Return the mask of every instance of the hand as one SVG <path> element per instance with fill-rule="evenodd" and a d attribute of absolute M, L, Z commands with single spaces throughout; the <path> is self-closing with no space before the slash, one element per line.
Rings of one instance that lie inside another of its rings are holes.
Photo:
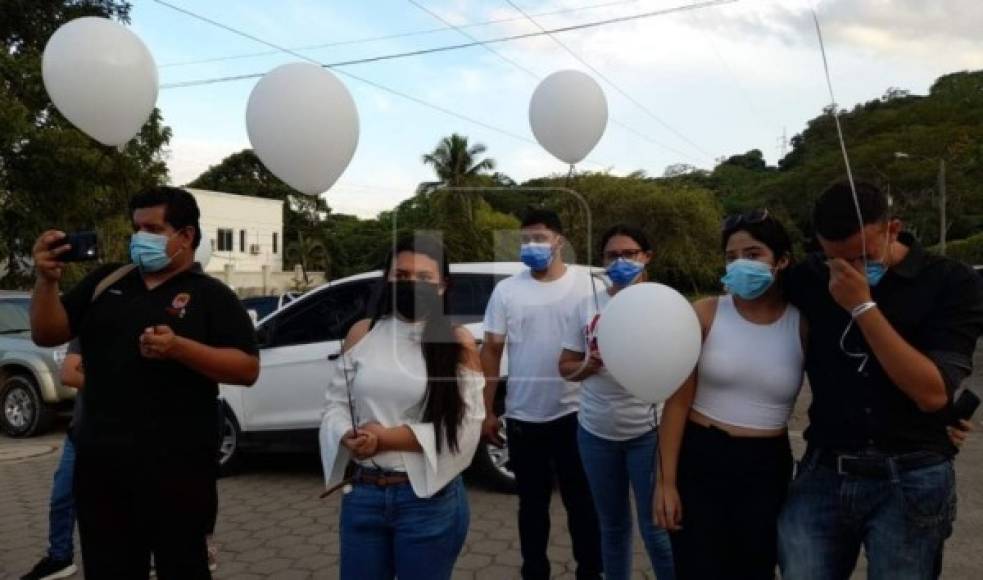
<path fill-rule="evenodd" d="M 584 378 L 597 374 L 604 366 L 603 361 L 598 353 L 594 353 L 592 352 L 586 360 L 586 364 L 583 371 L 582 375 Z"/>
<path fill-rule="evenodd" d="M 682 529 L 682 505 L 678 490 L 675 485 L 667 485 L 660 481 L 657 486 L 653 509 L 655 513 L 658 526 L 669 531 L 677 531 Z"/>
<path fill-rule="evenodd" d="M 368 431 L 364 431 L 360 429 L 356 437 L 351 430 L 346 432 L 341 441 L 342 445 L 350 450 L 351 454 L 357 459 L 363 460 L 368 459 L 374 456 L 378 453 L 378 438 L 372 433 Z"/>
<path fill-rule="evenodd" d="M 56 242 L 65 238 L 65 233 L 57 230 L 48 230 L 41 235 L 34 244 L 32 254 L 38 276 L 49 283 L 57 283 L 62 275 L 64 264 L 56 258 L 70 250 L 71 246 L 66 244 L 51 250 L 50 246 Z"/>
<path fill-rule="evenodd" d="M 972 422 L 967 420 L 960 420 L 957 426 L 947 426 L 947 433 L 951 442 L 958 448 L 961 448 L 968 438 L 971 432 L 974 428 Z"/>
<path fill-rule="evenodd" d="M 362 425 L 357 428 L 360 435 L 363 432 L 367 432 L 375 435 L 377 439 L 382 439 L 384 435 L 388 430 L 388 429 L 377 422 L 370 422 Z"/>
<path fill-rule="evenodd" d="M 500 438 L 499 433 L 500 428 L 499 419 L 493 412 L 486 412 L 486 416 L 482 424 L 482 437 L 487 443 L 500 448 L 504 446 L 504 441 Z"/>
<path fill-rule="evenodd" d="M 864 303 L 871 301 L 871 290 L 865 275 L 854 268 L 847 261 L 840 259 L 832 259 L 827 262 L 830 272 L 829 291 L 836 302 L 848 312 L 852 312 L 854 308 Z"/>
<path fill-rule="evenodd" d="M 178 337 L 168 325 L 158 325 L 146 328 L 144 332 L 139 339 L 141 355 L 147 358 L 160 360 L 176 358 Z"/>

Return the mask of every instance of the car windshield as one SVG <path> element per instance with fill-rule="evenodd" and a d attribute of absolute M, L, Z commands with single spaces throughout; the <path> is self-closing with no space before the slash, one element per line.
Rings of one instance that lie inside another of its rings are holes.
<path fill-rule="evenodd" d="M 252 297 L 243 299 L 241 304 L 248 310 L 254 310 L 257 316 L 257 320 L 261 320 L 278 308 L 278 297 L 274 296 L 265 296 L 263 297 Z"/>
<path fill-rule="evenodd" d="M 27 298 L 9 298 L 5 299 L 0 299 L 0 334 L 11 334 L 28 331 L 30 330 L 30 321 L 29 310 L 30 300 Z"/>

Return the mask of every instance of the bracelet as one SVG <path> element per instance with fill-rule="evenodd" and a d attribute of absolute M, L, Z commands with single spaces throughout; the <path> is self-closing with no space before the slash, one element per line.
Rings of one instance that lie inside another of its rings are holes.
<path fill-rule="evenodd" d="M 853 319 L 856 319 L 867 312 L 877 307 L 877 303 L 872 301 L 864 302 L 853 308 L 851 315 Z"/>

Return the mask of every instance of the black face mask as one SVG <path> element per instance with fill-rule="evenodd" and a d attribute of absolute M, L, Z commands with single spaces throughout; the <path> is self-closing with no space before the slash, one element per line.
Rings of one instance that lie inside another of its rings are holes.
<path fill-rule="evenodd" d="M 396 311 L 400 316 L 408 320 L 417 321 L 426 319 L 441 308 L 441 297 L 438 292 L 438 285 L 432 283 L 401 280 L 390 283 Z"/>

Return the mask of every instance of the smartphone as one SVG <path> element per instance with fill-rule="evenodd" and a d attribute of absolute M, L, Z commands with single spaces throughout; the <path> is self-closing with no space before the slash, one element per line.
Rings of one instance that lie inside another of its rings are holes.
<path fill-rule="evenodd" d="M 66 245 L 70 245 L 71 249 L 57 257 L 60 262 L 77 262 L 92 261 L 98 259 L 98 241 L 96 232 L 92 231 L 81 231 L 67 234 L 64 238 L 51 244 L 49 248 L 52 250 Z"/>
<path fill-rule="evenodd" d="M 981 401 L 977 395 L 966 388 L 954 403 L 952 411 L 953 424 L 960 420 L 969 420 L 973 415 L 979 406 Z"/>

